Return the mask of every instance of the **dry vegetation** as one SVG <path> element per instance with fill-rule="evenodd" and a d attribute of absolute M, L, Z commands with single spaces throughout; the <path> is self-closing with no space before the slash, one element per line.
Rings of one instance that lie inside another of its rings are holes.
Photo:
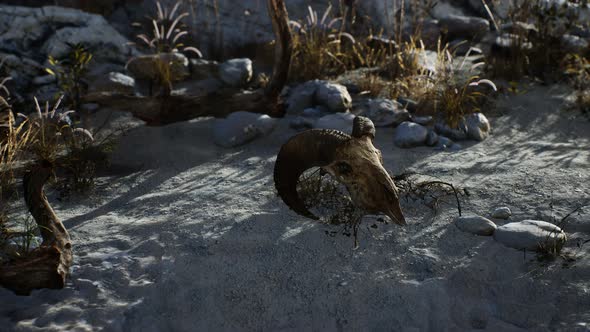
<path fill-rule="evenodd" d="M 23 252 L 14 249 L 14 254 L 23 256 L 33 247 L 31 241 L 36 240 L 34 235 L 36 229 L 35 223 L 29 218 L 21 218 L 17 220 L 9 221 L 6 214 L 8 209 L 7 203 L 12 199 L 16 198 L 19 191 L 16 187 L 17 179 L 30 168 L 42 162 L 58 166 L 73 162 L 70 153 L 72 147 L 78 146 L 85 141 L 92 141 L 92 136 L 88 130 L 81 128 L 74 128 L 69 117 L 74 111 L 62 112 L 59 107 L 63 97 L 60 97 L 52 108 L 47 101 L 42 107 L 35 98 L 35 112 L 28 116 L 19 113 L 20 122 L 18 124 L 11 115 L 6 126 L 7 134 L 1 142 L 1 152 L 0 167 L 3 193 L 9 193 L 6 197 L 2 196 L 2 208 L 3 230 L 4 246 L 8 240 L 15 239 L 18 248 L 27 249 Z"/>
<path fill-rule="evenodd" d="M 419 102 L 422 113 L 437 115 L 446 120 L 449 125 L 456 127 L 464 115 L 481 111 L 488 100 L 489 92 L 496 89 L 494 82 L 479 77 L 485 64 L 483 58 L 474 64 L 465 58 L 482 52 L 472 47 L 464 58 L 457 58 L 451 48 L 439 39 L 436 51 L 436 61 L 433 70 L 424 66 L 427 49 L 421 38 L 421 23 L 425 17 L 418 17 L 419 13 L 425 15 L 433 5 L 414 3 L 416 15 L 410 18 L 415 25 L 415 30 L 412 36 L 402 36 L 402 32 L 397 29 L 396 40 L 389 39 L 382 34 L 374 34 L 369 29 L 365 34 L 355 35 L 353 31 L 364 31 L 360 29 L 355 29 L 354 18 L 349 22 L 344 22 L 347 15 L 345 8 L 338 11 L 343 15 L 335 17 L 332 14 L 333 9 L 330 5 L 321 16 L 310 7 L 305 21 L 291 21 L 295 38 L 293 59 L 290 78 L 296 81 L 315 79 L 329 79 L 349 70 L 360 68 L 370 69 L 358 77 L 355 82 L 363 94 L 375 97 L 379 96 L 394 99 L 401 97 L 413 99 Z"/>
<path fill-rule="evenodd" d="M 144 32 L 136 35 L 140 42 L 138 46 L 142 46 L 149 53 L 159 56 L 152 58 L 154 62 L 154 66 L 157 74 L 154 82 L 161 88 L 160 94 L 164 96 L 169 96 L 172 89 L 172 83 L 180 78 L 175 74 L 176 58 L 167 54 L 180 52 L 194 55 L 202 58 L 202 54 L 198 48 L 191 46 L 187 46 L 183 42 L 189 36 L 189 30 L 184 21 L 190 14 L 185 11 L 181 11 L 182 3 L 181 1 L 176 2 L 173 6 L 167 7 L 157 0 L 156 5 L 157 8 L 155 17 L 149 18 L 143 23 L 138 22 L 131 24 Z"/>
<path fill-rule="evenodd" d="M 459 56 L 440 38 L 437 45 L 425 45 L 422 39 L 422 23 L 435 2 L 413 2 L 415 16 L 406 18 L 400 13 L 393 38 L 356 26 L 355 13 L 349 13 L 346 6 L 335 9 L 331 4 L 321 14 L 309 6 L 305 19 L 291 20 L 293 47 L 289 77 L 292 82 L 333 78 L 347 71 L 363 68 L 368 69 L 355 80 L 363 96 L 394 98 L 402 97 L 417 100 L 420 113 L 435 115 L 455 129 L 466 115 L 483 110 L 497 89 L 493 81 L 484 77 L 513 80 L 538 77 L 546 81 L 561 79 L 565 76 L 576 92 L 576 108 L 590 115 L 590 49 L 584 54 L 566 54 L 559 45 L 561 34 L 580 22 L 560 8 L 544 8 L 539 0 L 524 3 L 510 11 L 508 21 L 525 23 L 511 30 L 510 45 L 486 60 L 478 48 L 470 47 L 465 56 Z M 97 168 L 108 165 L 107 154 L 115 142 L 108 139 L 95 143 L 91 131 L 77 127 L 79 121 L 86 127 L 88 114 L 81 113 L 79 120 L 72 111 L 61 111 L 61 102 L 68 108 L 81 112 L 82 98 L 88 88 L 84 78 L 93 58 L 91 51 L 77 43 L 64 59 L 49 57 L 47 72 L 56 76 L 61 96 L 57 98 L 52 108 L 49 101 L 42 105 L 35 99 L 35 111 L 28 116 L 13 114 L 10 103 L 10 94 L 5 85 L 7 78 L 0 81 L 0 247 L 11 247 L 8 259 L 25 255 L 38 245 L 36 224 L 29 218 L 8 221 L 7 208 L 9 201 L 18 197 L 17 182 L 22 173 L 29 165 L 44 161 L 48 162 L 64 174 L 61 184 L 63 193 L 84 192 L 92 188 Z M 186 45 L 184 41 L 191 37 L 190 28 L 184 21 L 192 14 L 182 10 L 183 3 L 179 1 L 169 8 L 157 2 L 156 15 L 145 22 L 133 24 L 145 32 L 136 35 L 142 47 L 154 56 L 157 75 L 155 83 L 161 87 L 160 95 L 170 96 L 175 79 L 173 58 L 159 55 L 181 52 L 203 57 L 198 48 Z M 308 206 L 329 215 L 325 218 L 329 223 L 344 225 L 344 233 L 349 235 L 360 218 L 343 187 L 317 170 L 306 173 L 298 187 Z M 407 178 L 399 179 L 406 199 L 420 199 L 436 212 L 437 206 L 454 195 L 460 211 L 459 195 L 453 186 L 437 181 L 418 182 Z M 434 68 L 423 66 L 428 47 L 436 49 Z M 405 36 L 400 29 L 406 19 L 411 21 L 414 28 L 412 36 Z M 563 244 L 542 250 L 549 256 L 559 255 Z M 262 75 L 257 85 L 264 87 L 270 79 Z M 498 21 L 489 13 L 494 25 L 501 26 L 504 22 Z M 189 1 L 189 5 L 194 15 L 195 1 Z M 526 24 L 533 24 L 537 28 L 528 28 Z"/>

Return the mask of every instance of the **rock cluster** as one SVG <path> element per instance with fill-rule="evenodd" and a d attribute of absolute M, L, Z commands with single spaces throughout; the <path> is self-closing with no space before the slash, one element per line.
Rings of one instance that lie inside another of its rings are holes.
<path fill-rule="evenodd" d="M 299 115 L 306 109 L 322 106 L 329 112 L 343 112 L 350 109 L 352 105 L 352 99 L 346 87 L 342 85 L 320 80 L 312 80 L 297 86 L 289 92 L 285 102 L 287 109 L 287 114 L 295 115 Z"/>
<path fill-rule="evenodd" d="M 484 236 L 493 236 L 494 240 L 508 247 L 523 250 L 539 251 L 554 250 L 561 248 L 567 239 L 565 232 L 559 227 L 553 224 L 543 221 L 535 220 L 524 220 L 517 222 L 510 222 L 498 227 L 491 219 L 476 215 L 458 217 L 453 221 L 457 228 L 464 232 Z M 508 219 L 511 215 L 511 210 L 507 207 L 498 207 L 492 213 L 492 218 L 497 219 Z"/>

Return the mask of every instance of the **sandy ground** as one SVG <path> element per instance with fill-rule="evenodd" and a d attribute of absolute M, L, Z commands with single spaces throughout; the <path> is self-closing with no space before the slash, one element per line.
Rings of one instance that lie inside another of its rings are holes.
<path fill-rule="evenodd" d="M 88 199 L 60 202 L 52 192 L 48 195 L 71 233 L 75 246 L 75 263 L 68 286 L 63 290 L 38 290 L 28 297 L 20 297 L 0 288 L 0 331 L 213 331 L 258 330 L 289 331 L 386 331 L 550 331 L 590 331 L 590 244 L 577 248 L 577 240 L 590 238 L 590 207 L 571 217 L 565 229 L 569 237 L 567 250 L 576 260 L 564 267 L 562 259 L 552 263 L 539 263 L 534 254 L 507 248 L 489 238 L 460 232 L 451 222 L 458 212 L 452 204 L 442 204 L 436 216 L 428 208 L 412 202 L 401 202 L 409 223 L 407 227 L 379 223 L 378 228 L 369 228 L 376 220 L 368 217 L 360 231 L 360 249 L 352 250 L 353 240 L 341 234 L 339 226 L 316 223 L 292 213 L 276 195 L 272 178 L 275 157 L 280 145 L 295 133 L 284 119 L 271 136 L 231 150 L 213 146 L 211 130 L 213 119 L 201 119 L 160 128 L 136 127 L 121 142 L 112 160 L 119 173 L 100 179 L 94 194 Z M 387 168 L 394 174 L 411 171 L 432 175 L 470 190 L 471 196 L 462 198 L 464 212 L 487 216 L 495 206 L 510 206 L 515 221 L 525 219 L 558 220 L 590 196 L 590 120 L 562 110 L 563 96 L 560 88 L 537 87 L 523 95 L 499 98 L 496 112 L 491 119 L 494 134 L 483 143 L 467 143 L 459 152 L 440 152 L 431 148 L 399 149 L 392 144 L 394 128 L 378 129 L 375 145 L 382 150 Z"/>

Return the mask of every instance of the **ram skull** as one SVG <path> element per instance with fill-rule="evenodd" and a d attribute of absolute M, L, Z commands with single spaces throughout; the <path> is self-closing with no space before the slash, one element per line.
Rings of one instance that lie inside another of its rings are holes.
<path fill-rule="evenodd" d="M 324 129 L 311 129 L 296 135 L 287 141 L 280 150 L 275 164 L 274 175 L 275 185 L 279 195 L 288 206 L 297 213 L 306 217 L 317 220 L 319 218 L 309 211 L 298 194 L 296 188 L 300 175 L 310 168 L 319 167 L 331 175 L 337 181 L 345 186 L 355 207 L 365 214 L 385 213 L 393 221 L 401 226 L 406 224 L 399 202 L 398 190 L 394 182 L 384 167 L 381 152 L 372 144 L 375 136 L 375 127 L 370 119 L 358 116 L 353 121 L 352 136 L 336 130 Z"/>

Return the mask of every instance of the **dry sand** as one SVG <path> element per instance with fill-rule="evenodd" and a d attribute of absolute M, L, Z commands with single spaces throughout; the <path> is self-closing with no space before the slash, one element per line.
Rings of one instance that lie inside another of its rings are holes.
<path fill-rule="evenodd" d="M 326 234 L 342 227 L 313 222 L 291 212 L 276 195 L 272 178 L 275 156 L 281 144 L 294 134 L 285 118 L 270 136 L 233 150 L 212 145 L 212 119 L 201 119 L 160 128 L 136 127 L 123 138 L 112 160 L 119 174 L 100 178 L 95 193 L 88 199 L 59 202 L 54 191 L 48 194 L 73 238 L 76 257 L 68 286 L 62 290 L 38 290 L 28 297 L 20 297 L 0 288 L 0 331 L 216 331 L 255 330 L 290 331 L 346 331 L 350 330 L 395 331 L 544 331 L 549 330 L 590 331 L 590 244 L 576 248 L 577 239 L 590 239 L 590 207 L 572 216 L 565 228 L 569 238 L 567 251 L 575 254 L 575 261 L 564 268 L 561 260 L 547 264 L 539 263 L 534 254 L 507 248 L 488 237 L 480 237 L 461 232 L 451 222 L 458 212 L 453 205 L 443 203 L 435 217 L 430 209 L 412 202 L 402 202 L 409 223 L 408 227 L 379 223 L 377 228 L 370 228 L 376 219 L 368 217 L 361 228 L 359 250 L 352 250 L 353 240 L 340 232 L 334 237 Z M 513 212 L 512 220 L 561 218 L 590 195 L 590 120 L 563 109 L 564 89 L 537 86 L 526 94 L 499 98 L 496 114 L 492 116 L 493 135 L 484 142 L 466 144 L 459 152 L 440 152 L 429 148 L 399 149 L 392 144 L 394 128 L 378 129 L 375 145 L 382 150 L 386 166 L 394 174 L 412 170 L 468 188 L 471 196 L 462 198 L 465 212 L 488 216 L 494 207 L 509 206 Z"/>

